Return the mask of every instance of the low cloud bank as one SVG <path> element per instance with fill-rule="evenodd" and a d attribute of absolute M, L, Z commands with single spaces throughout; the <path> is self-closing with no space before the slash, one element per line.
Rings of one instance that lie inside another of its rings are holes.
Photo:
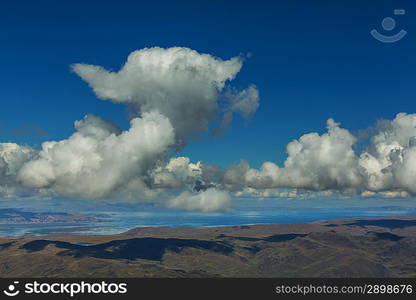
<path fill-rule="evenodd" d="M 187 182 L 199 182 L 201 186 L 215 187 L 230 191 L 237 195 L 270 196 L 292 197 L 301 195 L 300 191 L 320 191 L 319 195 L 329 195 L 335 192 L 345 195 L 354 195 L 371 196 L 377 193 L 387 197 L 416 195 L 416 114 L 399 113 L 392 121 L 385 120 L 379 124 L 366 149 L 360 152 L 354 149 L 359 141 L 351 132 L 343 128 L 331 118 L 327 122 L 327 132 L 321 135 L 317 133 L 308 133 L 289 143 L 286 148 L 287 152 L 287 157 L 282 167 L 273 162 L 265 161 L 259 169 L 251 168 L 247 161 L 242 160 L 238 165 L 231 166 L 223 171 L 214 166 L 207 165 L 201 162 L 191 163 L 188 158 L 176 158 L 172 160 L 167 165 L 180 161 L 180 170 L 194 170 L 178 177 L 176 168 L 166 167 L 158 174 L 163 174 L 164 178 L 169 178 L 178 186 Z M 165 184 L 169 186 L 168 181 L 164 180 Z"/>
<path fill-rule="evenodd" d="M 247 187 L 256 189 L 285 188 L 294 188 L 310 190 L 334 190 L 357 194 L 368 192 L 403 192 L 416 196 L 416 114 L 399 113 L 392 121 L 384 121 L 370 141 L 368 148 L 359 154 L 353 149 L 358 139 L 332 119 L 327 120 L 327 132 L 321 135 L 314 133 L 308 133 L 287 145 L 287 157 L 282 168 L 272 162 L 264 162 L 260 169 L 253 169 L 244 161 L 238 165 L 231 167 L 225 171 L 223 184 L 232 188 L 242 188 Z"/>
<path fill-rule="evenodd" d="M 231 204 L 231 197 L 229 193 L 225 191 L 214 188 L 210 188 L 203 191 L 194 193 L 185 191 L 175 198 L 168 201 L 168 206 L 172 208 L 186 210 L 198 210 L 202 212 L 211 212 L 226 211 L 230 208 Z"/>

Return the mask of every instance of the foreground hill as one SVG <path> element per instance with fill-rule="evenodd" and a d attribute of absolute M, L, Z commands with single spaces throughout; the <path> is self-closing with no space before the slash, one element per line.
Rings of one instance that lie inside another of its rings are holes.
<path fill-rule="evenodd" d="M 51 236 L 39 238 L 29 236 L 17 238 L 0 237 L 0 277 L 416 277 L 416 217 L 414 218 L 356 219 L 328 221 L 306 224 L 262 225 L 201 228 L 137 228 L 122 234 L 107 236 Z"/>

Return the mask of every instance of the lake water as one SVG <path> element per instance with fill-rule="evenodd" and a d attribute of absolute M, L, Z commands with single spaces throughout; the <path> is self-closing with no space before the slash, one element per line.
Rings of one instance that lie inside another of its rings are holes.
<path fill-rule="evenodd" d="M 163 207 L 138 204 L 136 208 L 121 206 L 111 206 L 112 210 L 108 210 L 108 207 L 93 210 L 96 214 L 100 213 L 106 216 L 99 222 L 86 222 L 74 224 L 61 224 L 57 223 L 51 224 L 26 224 L 0 225 L 0 235 L 5 236 L 63 234 L 117 234 L 136 227 L 198 227 L 258 224 L 306 223 L 321 220 L 344 218 L 359 218 L 398 216 L 416 216 L 416 201 L 412 199 L 361 199 L 292 199 L 278 200 L 274 199 L 264 200 L 238 200 L 231 211 L 222 213 L 205 213 L 169 210 Z M 55 206 L 54 210 L 63 211 L 65 207 Z M 38 207 L 38 210 L 44 210 L 50 206 Z M 34 211 L 34 207 L 27 207 L 21 208 Z M 91 209 L 86 209 L 85 213 L 91 213 Z M 70 208 L 69 212 L 75 208 Z"/>

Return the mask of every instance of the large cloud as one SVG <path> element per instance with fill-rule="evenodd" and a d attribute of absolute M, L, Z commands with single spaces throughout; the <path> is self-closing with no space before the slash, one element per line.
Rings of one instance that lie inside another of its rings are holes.
<path fill-rule="evenodd" d="M 219 95 L 227 80 L 232 80 L 240 70 L 242 66 L 242 61 L 240 57 L 235 57 L 225 61 L 207 54 L 200 54 L 192 49 L 179 47 L 167 48 L 154 47 L 136 51 L 130 54 L 124 66 L 117 72 L 111 72 L 99 66 L 83 64 L 73 64 L 73 70 L 90 85 L 99 98 L 106 99 L 119 103 L 126 103 L 133 106 L 142 112 L 147 112 L 156 110 L 168 118 L 174 128 L 178 145 L 182 145 L 189 139 L 208 129 L 208 124 L 217 117 L 218 108 L 217 103 Z M 251 86 L 246 91 L 242 91 L 232 109 L 246 115 L 252 115 L 257 108 L 258 98 L 258 93 L 255 87 Z"/>
<path fill-rule="evenodd" d="M 60 194 L 93 198 L 107 197 L 122 189 L 128 189 L 134 186 L 138 188 L 144 187 L 142 177 L 148 169 L 152 167 L 156 160 L 160 158 L 174 142 L 174 134 L 173 129 L 168 119 L 157 112 L 143 113 L 143 118 L 136 118 L 131 120 L 131 126 L 129 130 L 120 133 L 116 127 L 92 115 L 86 116 L 83 120 L 75 122 L 76 132 L 70 138 L 57 142 L 47 142 L 43 143 L 37 159 L 32 160 L 23 165 L 18 174 L 18 178 L 25 186 L 35 188 L 50 188 Z"/>
<path fill-rule="evenodd" d="M 218 102 L 223 98 L 221 94 L 227 81 L 232 80 L 242 67 L 242 61 L 239 56 L 225 61 L 207 54 L 200 54 L 192 49 L 176 47 L 165 49 L 156 47 L 143 49 L 131 53 L 122 69 L 117 72 L 110 72 L 101 67 L 83 64 L 73 64 L 72 69 L 90 85 L 99 98 L 129 105 L 137 109 L 138 117 L 131 120 L 131 128 L 123 133 L 116 125 L 92 115 L 87 115 L 83 120 L 75 122 L 76 132 L 68 139 L 43 143 L 41 151 L 33 158 L 20 166 L 16 171 L 15 176 L 22 185 L 35 189 L 49 190 L 60 195 L 77 196 L 87 198 L 100 198 L 113 196 L 118 193 L 136 194 L 131 198 L 139 198 L 140 192 L 157 193 L 165 189 L 170 190 L 187 188 L 206 189 L 201 180 L 213 173 L 216 168 L 201 164 L 193 165 L 186 158 L 173 158 L 165 164 L 167 152 L 184 145 L 191 138 L 208 129 L 209 122 L 216 119 L 220 113 L 230 114 L 237 112 L 246 118 L 254 114 L 258 106 L 258 92 L 253 84 L 241 92 L 231 87 L 227 88 L 228 103 L 225 109 L 218 109 Z M 202 176 L 201 168 L 205 169 L 207 176 Z M 0 160 L 1 171 L 5 168 Z"/>

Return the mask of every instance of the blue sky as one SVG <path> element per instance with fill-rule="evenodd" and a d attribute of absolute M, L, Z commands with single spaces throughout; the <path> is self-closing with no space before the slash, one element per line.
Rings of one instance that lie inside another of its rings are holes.
<path fill-rule="evenodd" d="M 242 88 L 253 82 L 259 88 L 261 99 L 260 106 L 250 123 L 236 117 L 231 127 L 223 137 L 213 138 L 207 136 L 187 146 L 181 153 L 195 160 L 227 166 L 244 157 L 256 168 L 267 159 L 281 164 L 285 157 L 285 147 L 288 142 L 308 132 L 324 132 L 326 121 L 330 116 L 352 131 L 368 128 L 381 118 L 393 119 L 397 112 L 413 113 L 416 96 L 415 80 L 416 54 L 416 5 L 410 1 L 381 1 L 364 3 L 360 1 L 205 1 L 139 1 L 1 1 L 0 6 L 0 64 L 2 68 L 0 75 L 1 98 L 0 123 L 1 142 L 14 142 L 36 146 L 45 140 L 58 140 L 68 137 L 73 131 L 73 122 L 90 112 L 127 127 L 127 111 L 125 106 L 99 100 L 84 82 L 70 70 L 69 65 L 78 62 L 101 65 L 111 70 L 119 70 L 130 52 L 146 47 L 159 46 L 163 47 L 184 46 L 225 59 L 241 54 L 251 55 L 232 84 Z M 406 16 L 395 16 L 398 29 L 402 28 L 409 32 L 404 39 L 394 44 L 379 43 L 368 32 L 374 28 L 382 32 L 381 19 L 392 15 L 395 8 L 406 8 Z"/>

